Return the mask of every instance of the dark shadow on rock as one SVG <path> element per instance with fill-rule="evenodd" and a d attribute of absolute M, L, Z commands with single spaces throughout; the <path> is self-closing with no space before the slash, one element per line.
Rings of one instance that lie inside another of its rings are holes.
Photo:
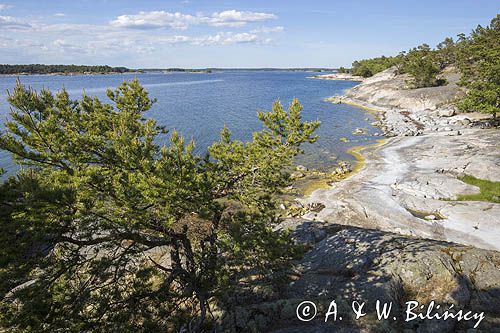
<path fill-rule="evenodd" d="M 234 306 L 228 331 L 284 332 L 399 332 L 405 330 L 417 332 L 465 332 L 475 324 L 475 320 L 466 321 L 448 320 L 416 320 L 405 322 L 406 301 L 416 301 L 426 306 L 434 300 L 442 312 L 452 305 L 452 309 L 485 313 L 485 318 L 478 327 L 485 332 L 500 330 L 500 253 L 439 241 L 408 237 L 380 231 L 294 219 L 282 227 L 293 230 L 292 235 L 297 242 L 312 247 L 294 266 L 292 280 L 285 288 L 260 301 L 257 294 Z M 307 323 L 299 320 L 296 313 L 297 306 L 305 300 L 313 302 L 317 308 L 317 316 Z M 382 303 L 393 304 L 389 320 L 377 320 L 376 307 L 377 299 Z M 353 301 L 365 302 L 364 311 L 367 315 L 356 320 L 351 307 Z M 338 317 L 342 316 L 342 320 L 333 321 L 332 315 L 325 324 L 325 315 L 332 300 L 337 304 Z"/>

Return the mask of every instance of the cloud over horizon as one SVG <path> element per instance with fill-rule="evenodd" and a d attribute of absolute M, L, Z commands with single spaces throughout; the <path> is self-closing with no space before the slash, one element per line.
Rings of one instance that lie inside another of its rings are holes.
<path fill-rule="evenodd" d="M 27 22 L 17 18 L 10 16 L 0 16 L 0 28 L 14 28 L 27 27 L 31 27 L 31 25 Z"/>
<path fill-rule="evenodd" d="M 61 1 L 0 0 L 0 63 L 67 63 L 104 64 L 137 68 L 170 66 L 181 67 L 349 67 L 353 60 L 385 55 L 396 55 L 401 51 L 425 42 L 432 46 L 440 42 L 446 37 L 453 37 L 460 33 L 466 33 L 478 25 L 487 25 L 498 10 L 498 0 L 485 0 L 480 7 L 464 0 L 458 6 L 456 1 L 432 2 L 396 2 L 388 8 L 370 0 L 314 3 L 310 1 L 275 1 L 262 0 L 246 1 L 241 0 L 223 1 L 155 0 L 140 1 L 132 0 Z"/>
<path fill-rule="evenodd" d="M 148 29 L 163 28 L 181 29 L 182 31 L 192 25 L 199 25 L 203 24 L 215 27 L 240 27 L 244 26 L 248 23 L 257 22 L 262 22 L 277 19 L 275 14 L 257 12 L 230 10 L 220 12 L 216 12 L 210 15 L 197 14 L 197 15 L 184 14 L 179 12 L 172 13 L 163 11 L 154 11 L 146 12 L 142 11 L 134 15 L 121 15 L 110 22 L 111 26 L 122 28 Z"/>
<path fill-rule="evenodd" d="M 110 21 L 99 24 L 76 23 L 52 21 L 47 17 L 41 17 L 34 19 L 21 18 L 12 16 L 0 16 L 0 30 L 6 37 L 0 37 L 0 49 L 11 54 L 18 53 L 31 59 L 29 62 L 46 61 L 45 59 L 70 59 L 78 57 L 112 57 L 123 53 L 141 55 L 159 52 L 166 46 L 182 45 L 203 46 L 223 46 L 239 44 L 270 44 L 273 40 L 269 34 L 283 32 L 284 28 L 280 26 L 275 27 L 255 26 L 257 24 L 277 19 L 276 14 L 231 9 L 206 15 L 199 13 L 194 15 L 177 12 L 172 13 L 161 10 L 148 12 L 142 11 L 134 15 L 120 15 Z M 244 27 L 250 24 L 255 25 L 246 31 L 232 31 L 227 29 Z M 207 27 L 194 32 L 188 29 L 194 25 Z M 51 17 L 65 17 L 65 13 L 57 12 Z M 172 34 L 170 30 L 184 31 L 182 34 Z"/>

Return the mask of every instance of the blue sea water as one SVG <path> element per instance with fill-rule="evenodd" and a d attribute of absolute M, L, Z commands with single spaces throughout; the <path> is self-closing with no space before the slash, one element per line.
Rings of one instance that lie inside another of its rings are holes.
<path fill-rule="evenodd" d="M 342 104 L 332 104 L 324 101 L 325 98 L 342 93 L 357 84 L 355 82 L 318 80 L 307 78 L 313 73 L 285 71 L 223 71 L 206 74 L 182 73 L 166 74 L 158 73 L 85 76 L 55 76 L 45 75 L 20 77 L 20 82 L 37 90 L 44 87 L 54 91 L 65 87 L 73 99 L 78 99 L 84 90 L 89 95 L 93 95 L 108 101 L 105 93 L 107 88 L 115 87 L 125 80 L 131 80 L 137 77 L 142 84 L 158 102 L 145 115 L 153 118 L 168 129 L 176 129 L 188 139 L 195 140 L 197 153 L 204 153 L 208 145 L 219 138 L 220 129 L 226 124 L 232 132 L 235 139 L 251 140 L 251 133 L 262 128 L 256 114 L 258 110 L 270 110 L 273 102 L 279 99 L 287 107 L 293 98 L 298 98 L 303 106 L 303 118 L 307 120 L 321 120 L 321 126 L 317 132 L 319 139 L 315 144 L 305 146 L 305 155 L 298 158 L 298 163 L 318 169 L 327 169 L 340 160 L 348 160 L 354 158 L 346 152 L 349 147 L 374 143 L 376 138 L 371 135 L 379 130 L 370 125 L 374 120 L 372 115 L 358 108 Z M 2 76 L 0 80 L 0 129 L 9 117 L 9 106 L 6 100 L 8 91 L 15 86 L 16 77 Z M 16 169 L 8 153 L 0 151 L 0 166 L 11 173 Z M 353 135 L 352 132 L 358 127 L 367 129 L 367 135 Z M 159 143 L 167 142 L 167 137 L 159 137 Z M 347 138 L 351 142 L 342 142 L 339 138 Z"/>

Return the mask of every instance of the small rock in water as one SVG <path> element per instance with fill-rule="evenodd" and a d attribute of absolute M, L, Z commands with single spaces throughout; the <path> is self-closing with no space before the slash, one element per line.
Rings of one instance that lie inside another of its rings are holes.
<path fill-rule="evenodd" d="M 331 97 L 326 100 L 334 104 L 341 104 L 342 102 L 341 98 L 337 96 L 333 96 L 335 97 Z"/>
<path fill-rule="evenodd" d="M 341 162 L 338 163 L 338 167 L 331 173 L 335 176 L 336 175 L 341 176 L 339 175 L 344 175 L 352 171 L 352 169 L 349 163 L 341 161 Z"/>
<path fill-rule="evenodd" d="M 304 171 L 302 172 L 308 171 L 308 168 L 302 165 L 297 165 L 296 168 L 297 171 Z"/>
<path fill-rule="evenodd" d="M 352 133 L 356 135 L 360 134 L 364 134 L 365 132 L 365 130 L 361 128 L 356 128 L 354 132 Z"/>

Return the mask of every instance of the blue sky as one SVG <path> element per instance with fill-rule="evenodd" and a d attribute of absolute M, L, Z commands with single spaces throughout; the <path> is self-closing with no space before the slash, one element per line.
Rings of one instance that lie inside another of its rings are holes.
<path fill-rule="evenodd" d="M 32 0 L 14 1 L 0 0 L 0 63 L 105 64 L 134 68 L 143 67 L 328 67 L 349 66 L 353 60 L 381 55 L 391 55 L 425 42 L 433 46 L 448 36 L 455 36 L 459 33 L 468 33 L 479 24 L 486 25 L 500 10 L 500 2 L 487 0 L 423 1 L 358 1 L 354 0 L 336 1 L 275 1 L 267 0 L 241 1 L 177 0 L 173 1 L 89 0 L 54 0 L 50 1 Z"/>

